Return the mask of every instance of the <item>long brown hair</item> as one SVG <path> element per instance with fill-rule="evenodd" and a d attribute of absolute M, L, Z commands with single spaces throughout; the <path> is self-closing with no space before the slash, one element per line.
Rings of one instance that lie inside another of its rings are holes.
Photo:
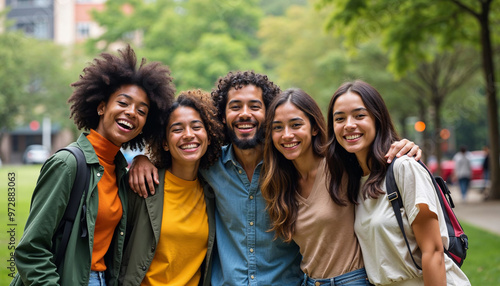
<path fill-rule="evenodd" d="M 342 178 L 346 173 L 348 178 L 348 185 L 347 198 L 352 203 L 356 203 L 359 192 L 360 182 L 363 173 L 355 155 L 346 151 L 338 142 L 335 136 L 333 124 L 333 109 L 336 101 L 340 96 L 349 92 L 357 94 L 360 96 L 367 110 L 373 115 L 375 122 L 376 134 L 367 157 L 367 164 L 370 169 L 370 175 L 361 191 L 364 198 L 370 197 L 375 198 L 384 193 L 380 187 L 385 177 L 387 169 L 387 164 L 384 155 L 390 147 L 393 142 L 400 139 L 394 127 L 389 113 L 383 99 L 376 89 L 367 83 L 359 80 L 352 82 L 347 82 L 341 85 L 334 94 L 330 102 L 328 110 L 328 136 L 329 140 L 326 153 L 327 165 L 331 175 L 329 185 L 329 190 L 330 194 L 340 199 L 343 193 L 341 184 L 341 180 L 337 180 L 334 178 Z"/>
<path fill-rule="evenodd" d="M 265 127 L 266 125 L 266 138 L 264 148 L 264 160 L 261 172 L 261 191 L 263 196 L 266 200 L 267 209 L 271 219 L 271 230 L 276 232 L 275 238 L 282 237 L 286 242 L 291 241 L 294 230 L 298 212 L 298 203 L 296 197 L 298 190 L 298 182 L 299 174 L 292 162 L 284 157 L 275 147 L 272 140 L 272 125 L 277 107 L 288 102 L 292 103 L 308 117 L 312 128 L 317 130 L 318 134 L 312 137 L 312 146 L 314 154 L 324 158 L 323 146 L 326 141 L 326 132 L 325 121 L 320 109 L 312 97 L 300 89 L 293 88 L 286 90 L 277 96 L 270 104 L 266 114 Z"/>

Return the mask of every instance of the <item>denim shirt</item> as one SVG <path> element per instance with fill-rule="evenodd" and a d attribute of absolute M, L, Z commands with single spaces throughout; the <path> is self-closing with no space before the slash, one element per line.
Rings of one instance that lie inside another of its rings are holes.
<path fill-rule="evenodd" d="M 214 190 L 216 206 L 216 251 L 214 251 L 214 258 L 212 272 L 212 285 L 299 285 L 302 278 L 300 267 L 301 256 L 298 247 L 294 242 L 286 243 L 279 239 L 274 240 L 274 232 L 267 232 L 270 228 L 270 219 L 266 209 L 266 204 L 260 190 L 259 179 L 262 162 L 258 163 L 250 182 L 245 171 L 235 158 L 232 145 L 222 147 L 222 154 L 219 160 L 207 170 L 200 170 L 202 175 Z"/>

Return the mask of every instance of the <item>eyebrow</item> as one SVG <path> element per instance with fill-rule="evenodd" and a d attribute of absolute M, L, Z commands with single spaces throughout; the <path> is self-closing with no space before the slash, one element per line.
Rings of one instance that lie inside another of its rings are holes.
<path fill-rule="evenodd" d="M 287 121 L 289 122 L 298 121 L 306 121 L 302 118 L 298 117 L 294 118 L 291 119 Z M 283 122 L 276 120 L 271 123 L 273 124 L 278 124 Z"/>
<path fill-rule="evenodd" d="M 353 110 L 353 112 L 354 112 L 363 111 L 361 110 L 367 111 L 367 109 L 363 107 L 360 107 Z M 341 111 L 336 111 L 338 112 L 334 112 L 333 115 L 334 116 L 340 114 L 345 114 L 345 112 Z"/>
<path fill-rule="evenodd" d="M 169 129 L 170 129 L 175 126 L 179 126 L 183 124 L 180 122 L 176 122 L 172 123 L 169 127 Z M 204 124 L 202 120 L 198 120 L 196 119 L 194 120 L 193 120 L 189 122 L 190 124 L 195 123 L 201 123 L 203 126 Z"/>
<path fill-rule="evenodd" d="M 227 105 L 228 105 L 236 103 L 241 103 L 244 101 L 240 100 L 234 99 L 236 100 L 232 100 L 227 103 Z M 253 103 L 258 103 L 262 105 L 264 103 L 260 100 L 251 100 L 248 102 Z"/>
<path fill-rule="evenodd" d="M 130 95 L 123 93 L 118 95 L 118 96 L 122 96 L 127 98 L 128 99 L 133 100 L 133 99 Z M 146 106 L 148 108 L 150 108 L 150 106 L 145 102 L 140 102 L 140 104 Z"/>

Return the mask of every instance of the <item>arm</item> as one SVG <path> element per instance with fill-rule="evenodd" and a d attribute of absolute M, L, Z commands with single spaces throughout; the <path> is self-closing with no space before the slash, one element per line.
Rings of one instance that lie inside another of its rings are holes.
<path fill-rule="evenodd" d="M 402 139 L 402 140 L 392 143 L 390 148 L 386 155 L 385 156 L 387 159 L 387 163 L 391 163 L 392 159 L 394 159 L 394 157 L 400 157 L 405 154 L 406 154 L 410 157 L 415 156 L 415 160 L 420 160 L 422 154 L 422 150 L 414 142 L 410 141 L 407 139 Z"/>
<path fill-rule="evenodd" d="M 436 214 L 429 210 L 428 206 L 425 204 L 419 204 L 419 212 L 412 224 L 412 228 L 414 232 L 417 243 L 422 253 L 422 268 L 424 281 L 424 285 L 447 285 L 443 246 L 441 238 L 438 219 Z"/>
<path fill-rule="evenodd" d="M 152 195 L 155 193 L 155 184 L 158 185 L 159 183 L 158 170 L 150 161 L 145 155 L 139 155 L 134 158 L 129 171 L 129 184 L 131 189 L 140 196 L 146 198 L 148 197 L 148 192 L 146 187 L 146 183 L 147 184 Z"/>
<path fill-rule="evenodd" d="M 27 285 L 58 285 L 60 282 L 60 277 L 57 271 L 52 251 L 53 246 L 52 239 L 60 221 L 65 211 L 69 198 L 75 174 L 72 170 L 76 170 L 76 159 L 70 154 L 65 151 L 67 157 L 65 161 L 61 158 L 62 154 L 58 154 L 47 161 L 43 166 L 34 191 L 29 215 L 23 236 L 15 252 L 15 257 L 18 270 L 23 282 Z"/>

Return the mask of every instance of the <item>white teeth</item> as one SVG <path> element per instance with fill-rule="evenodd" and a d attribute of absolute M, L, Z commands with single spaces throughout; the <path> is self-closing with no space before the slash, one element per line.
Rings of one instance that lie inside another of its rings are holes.
<path fill-rule="evenodd" d="M 197 147 L 199 145 L 197 144 L 192 143 L 194 144 L 189 144 L 181 146 L 182 151 L 183 150 L 188 149 L 192 149 Z"/>
<path fill-rule="evenodd" d="M 248 129 L 253 128 L 253 125 L 249 124 L 241 124 L 243 125 L 238 125 L 238 128 L 241 129 Z"/>
<path fill-rule="evenodd" d="M 290 148 L 298 145 L 298 143 L 287 143 L 289 144 L 284 144 L 282 145 L 286 148 Z"/>
<path fill-rule="evenodd" d="M 357 135 L 349 135 L 345 136 L 347 140 L 351 140 L 356 139 L 362 136 L 359 134 L 355 134 Z"/>
<path fill-rule="evenodd" d="M 118 120 L 118 123 L 126 126 L 131 129 L 133 129 L 134 126 L 128 122 L 124 120 Z"/>

